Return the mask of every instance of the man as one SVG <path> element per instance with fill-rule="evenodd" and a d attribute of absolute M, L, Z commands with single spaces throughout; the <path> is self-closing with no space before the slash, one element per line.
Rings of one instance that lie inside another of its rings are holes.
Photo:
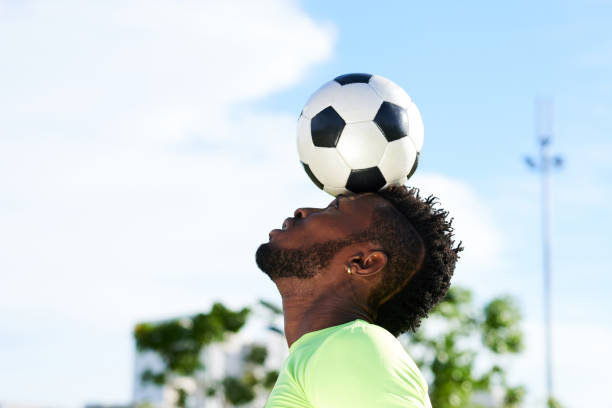
<path fill-rule="evenodd" d="M 448 289 L 461 245 L 453 248 L 451 220 L 447 221 L 448 212 L 433 208 L 436 198 L 431 196 L 422 201 L 417 189 L 408 189 L 404 186 L 391 186 L 379 192 L 348 196 L 340 195 L 325 208 L 298 208 L 293 217 L 285 220 L 281 229 L 271 230 L 269 241 L 258 248 L 255 258 L 259 268 L 268 275 L 277 286 L 282 298 L 285 332 L 290 351 L 266 404 L 265 408 L 360 408 L 389 407 L 422 408 L 431 407 L 424 378 L 397 338 L 403 332 L 416 329 L 432 307 L 440 301 Z"/>

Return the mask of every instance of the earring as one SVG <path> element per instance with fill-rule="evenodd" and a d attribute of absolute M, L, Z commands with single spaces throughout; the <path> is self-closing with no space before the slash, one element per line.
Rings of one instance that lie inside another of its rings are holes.
<path fill-rule="evenodd" d="M 349 274 L 351 274 L 351 267 L 352 266 L 348 265 L 347 272 Z"/>

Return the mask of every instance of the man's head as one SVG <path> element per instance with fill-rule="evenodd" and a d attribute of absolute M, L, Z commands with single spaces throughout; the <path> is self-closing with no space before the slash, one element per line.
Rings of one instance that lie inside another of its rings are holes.
<path fill-rule="evenodd" d="M 446 294 L 461 245 L 453 248 L 451 221 L 446 220 L 447 212 L 433 208 L 435 197 L 421 200 L 416 189 L 409 190 L 403 186 L 392 186 L 379 192 L 337 197 L 325 208 L 298 208 L 292 218 L 285 219 L 282 230 L 273 230 L 270 234 L 270 241 L 257 249 L 256 258 L 257 265 L 277 284 L 284 280 L 298 281 L 311 280 L 322 292 L 329 288 L 333 290 L 350 286 L 353 295 L 362 296 L 376 323 L 397 336 L 408 330 L 415 330 L 429 311 Z M 346 273 L 349 267 L 352 273 Z"/>

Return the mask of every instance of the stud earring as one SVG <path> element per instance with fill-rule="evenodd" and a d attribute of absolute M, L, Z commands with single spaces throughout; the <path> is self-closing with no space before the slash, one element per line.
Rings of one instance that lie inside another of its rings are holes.
<path fill-rule="evenodd" d="M 347 272 L 349 274 L 351 274 L 351 267 L 352 266 L 348 265 Z"/>

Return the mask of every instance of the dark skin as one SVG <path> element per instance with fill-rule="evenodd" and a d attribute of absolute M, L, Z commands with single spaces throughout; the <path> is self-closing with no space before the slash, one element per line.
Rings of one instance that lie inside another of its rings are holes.
<path fill-rule="evenodd" d="M 386 254 L 378 245 L 371 243 L 356 243 L 339 250 L 328 265 L 313 277 L 308 279 L 300 279 L 296 277 L 280 277 L 274 281 L 281 295 L 284 313 L 285 335 L 289 346 L 306 333 L 360 319 L 373 323 L 377 312 L 369 309 L 366 301 L 371 289 L 380 283 L 388 259 Z M 340 195 L 325 208 L 299 208 L 295 210 L 294 217 L 286 219 L 282 230 L 277 229 L 270 232 L 270 245 L 285 249 L 309 247 L 313 244 L 341 239 L 369 228 L 374 210 L 381 206 L 393 206 L 383 198 L 371 192 L 352 196 Z M 351 274 L 346 273 L 350 267 Z"/>

